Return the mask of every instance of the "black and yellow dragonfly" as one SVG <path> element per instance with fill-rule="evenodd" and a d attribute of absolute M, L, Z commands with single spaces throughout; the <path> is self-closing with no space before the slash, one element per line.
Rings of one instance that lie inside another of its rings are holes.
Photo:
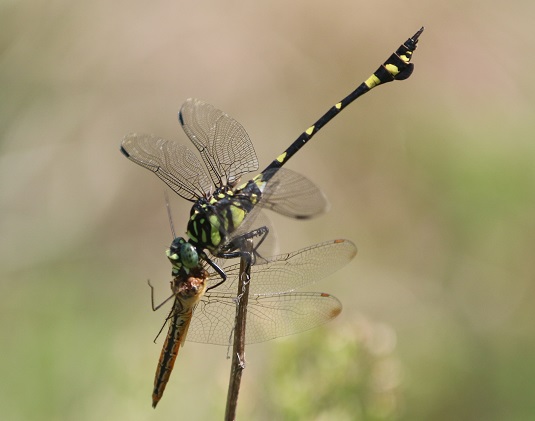
<path fill-rule="evenodd" d="M 197 337 L 207 327 L 221 323 L 218 318 L 203 321 L 207 314 L 205 309 L 212 309 L 215 315 L 233 303 L 230 282 L 222 286 L 228 275 L 216 262 L 216 258 L 232 258 L 242 256 L 242 240 L 257 237 L 255 248 L 251 273 L 254 287 L 252 293 L 259 302 L 275 300 L 283 309 L 290 321 L 292 308 L 284 305 L 285 300 L 299 299 L 299 304 L 311 309 L 313 320 L 316 306 L 325 305 L 328 311 L 310 324 L 314 325 L 333 317 L 340 311 L 339 302 L 328 294 L 297 296 L 286 287 L 296 288 L 287 268 L 293 264 L 293 257 L 258 258 L 257 250 L 268 234 L 266 226 L 252 226 L 262 209 L 270 209 L 281 214 L 298 219 L 310 218 L 324 211 L 328 204 L 320 189 L 303 176 L 281 167 L 326 124 L 353 101 L 380 84 L 409 78 L 414 66 L 410 62 L 423 28 L 422 28 L 402 45 L 364 82 L 354 91 L 332 107 L 318 120 L 306 130 L 262 172 L 247 182 L 239 184 L 242 176 L 259 168 L 253 146 L 244 128 L 227 114 L 204 102 L 194 99 L 187 100 L 179 112 L 179 120 L 185 132 L 200 153 L 206 169 L 195 155 L 185 146 L 153 135 L 129 134 L 123 139 L 120 150 L 129 159 L 153 172 L 181 197 L 194 203 L 190 213 L 187 229 L 188 240 L 176 236 L 166 253 L 172 265 L 172 289 L 175 302 L 168 318 L 169 330 L 158 365 L 153 393 L 153 407 L 159 401 L 172 370 L 178 349 L 188 331 L 188 338 L 204 342 L 223 343 L 221 336 Z M 338 241 L 294 253 L 307 258 L 300 270 L 311 279 L 331 273 L 354 256 L 354 246 L 348 241 Z M 264 340 L 284 334 L 282 313 L 278 313 L 280 322 L 271 336 L 260 332 L 255 340 Z M 226 266 L 230 281 L 238 268 Z M 287 333 L 303 330 L 307 324 L 298 324 Z M 199 320 L 199 328 L 190 326 L 190 320 Z M 311 260 L 322 270 L 312 271 Z M 232 320 L 226 316 L 222 319 L 231 324 Z M 211 275 L 206 269 L 208 265 L 212 267 Z M 201 318 L 192 317 L 194 310 Z M 247 330 L 250 337 L 255 328 Z M 222 332 L 211 328 L 207 332 Z"/>
<path fill-rule="evenodd" d="M 126 136 L 122 142 L 120 150 L 130 160 L 152 171 L 180 196 L 193 203 L 187 227 L 188 240 L 178 237 L 174 239 L 167 255 L 172 264 L 172 276 L 186 276 L 203 261 L 209 264 L 220 276 L 223 283 L 227 276 L 212 258 L 233 258 L 241 255 L 240 243 L 244 238 L 259 237 L 256 247 L 266 238 L 268 229 L 262 226 L 251 231 L 251 226 L 261 208 L 266 208 L 287 216 L 300 219 L 314 216 L 325 210 L 327 203 L 321 191 L 306 178 L 282 167 L 326 124 L 352 102 L 375 87 L 388 82 L 407 79 L 415 66 L 410 62 L 423 29 L 422 28 L 397 49 L 371 76 L 346 97 L 334 105 L 319 119 L 299 136 L 292 144 L 259 174 L 247 182 L 239 184 L 241 176 L 258 169 L 258 161 L 252 144 L 245 130 L 237 121 L 211 105 L 196 99 L 188 99 L 181 108 L 178 117 L 183 129 L 200 154 L 207 172 L 195 155 L 186 147 L 175 141 L 166 140 L 156 136 L 133 133 Z"/>

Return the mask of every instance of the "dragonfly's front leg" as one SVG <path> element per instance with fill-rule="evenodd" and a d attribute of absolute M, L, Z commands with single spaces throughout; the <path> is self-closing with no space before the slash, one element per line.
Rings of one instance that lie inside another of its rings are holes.
<path fill-rule="evenodd" d="M 163 302 L 156 306 L 154 304 L 154 288 L 150 282 L 150 280 L 148 280 L 148 284 L 151 289 L 151 307 L 153 311 L 157 311 L 160 308 L 172 298 L 174 297 L 174 294 L 173 294 L 163 301 Z M 163 330 L 169 319 L 172 317 L 173 313 L 173 309 L 172 309 L 169 314 L 166 318 L 162 326 L 153 341 L 155 343 L 158 338 Z"/>
<path fill-rule="evenodd" d="M 218 273 L 222 280 L 215 285 L 211 286 L 206 290 L 208 291 L 217 287 L 222 284 L 226 281 L 227 277 L 226 273 L 214 262 L 208 257 L 204 251 L 199 251 L 199 255 Z"/>
<path fill-rule="evenodd" d="M 148 284 L 151 289 L 151 306 L 153 311 L 157 311 L 160 308 L 172 298 L 174 297 L 174 294 L 171 295 L 158 305 L 156 307 L 154 304 L 154 288 L 150 282 L 150 280 L 148 280 Z"/>

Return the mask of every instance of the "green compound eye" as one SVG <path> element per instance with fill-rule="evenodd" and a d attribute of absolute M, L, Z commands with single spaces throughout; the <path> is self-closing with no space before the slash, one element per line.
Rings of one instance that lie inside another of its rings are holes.
<path fill-rule="evenodd" d="M 190 269 L 198 266 L 199 259 L 198 254 L 196 250 L 192 245 L 188 243 L 183 243 L 180 248 L 180 256 L 182 262 L 185 267 Z"/>

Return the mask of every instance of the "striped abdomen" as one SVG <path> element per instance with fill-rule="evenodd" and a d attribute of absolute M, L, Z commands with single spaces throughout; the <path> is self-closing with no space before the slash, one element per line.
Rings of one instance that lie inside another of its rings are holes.
<path fill-rule="evenodd" d="M 206 290 L 206 282 L 208 275 L 203 269 L 198 273 L 185 279 L 178 277 L 173 279 L 171 286 L 176 298 L 175 299 L 169 320 L 169 329 L 160 356 L 155 376 L 154 387 L 152 397 L 152 406 L 156 407 L 163 394 L 173 368 L 180 347 L 184 344 L 195 306 L 203 296 Z"/>
<path fill-rule="evenodd" d="M 190 323 L 192 315 L 192 309 L 189 309 L 186 313 L 174 314 L 169 322 L 170 324 L 168 333 L 163 347 L 160 356 L 156 372 L 153 392 L 152 397 L 152 406 L 155 407 L 161 398 L 174 366 L 175 361 L 180 347 L 184 342 L 186 333 Z"/>

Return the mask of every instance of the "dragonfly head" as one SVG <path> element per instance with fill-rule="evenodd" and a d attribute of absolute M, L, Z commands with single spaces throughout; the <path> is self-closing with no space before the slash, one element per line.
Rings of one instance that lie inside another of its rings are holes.
<path fill-rule="evenodd" d="M 198 267 L 199 263 L 199 256 L 196 248 L 182 237 L 176 237 L 173 241 L 167 253 L 167 257 L 171 262 L 173 266 L 173 274 L 176 275 L 183 269 L 188 274 L 190 269 Z"/>

